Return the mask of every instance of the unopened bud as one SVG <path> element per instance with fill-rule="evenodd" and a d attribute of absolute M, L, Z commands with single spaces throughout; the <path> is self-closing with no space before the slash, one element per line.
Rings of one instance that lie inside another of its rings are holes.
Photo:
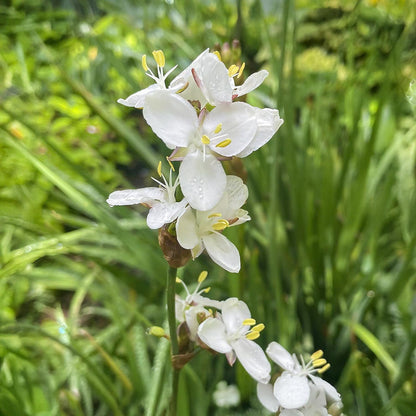
<path fill-rule="evenodd" d="M 159 229 L 158 241 L 163 253 L 165 259 L 171 267 L 176 268 L 182 267 L 190 260 L 191 256 L 191 251 L 180 246 L 177 240 L 176 236 L 171 234 L 166 226 Z"/>
<path fill-rule="evenodd" d="M 148 328 L 147 332 L 150 336 L 151 335 L 158 337 L 165 337 L 166 335 L 165 331 L 162 327 L 156 326 L 151 326 L 153 327 Z"/>

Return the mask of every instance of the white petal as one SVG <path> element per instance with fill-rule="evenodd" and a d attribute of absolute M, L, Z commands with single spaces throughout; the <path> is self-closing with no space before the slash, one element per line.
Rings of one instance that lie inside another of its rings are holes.
<path fill-rule="evenodd" d="M 227 353 L 233 350 L 231 346 L 226 339 L 225 327 L 222 321 L 216 318 L 208 318 L 199 326 L 198 331 L 198 335 L 201 340 L 209 347 L 214 350 L 221 353 Z"/>
<path fill-rule="evenodd" d="M 195 220 L 195 216 L 191 208 L 192 207 L 187 207 L 184 212 L 178 219 L 176 225 L 176 229 L 177 239 L 179 243 L 183 248 L 188 249 L 192 249 L 200 243 L 200 238 L 198 234 L 196 221 Z"/>
<path fill-rule="evenodd" d="M 223 196 L 220 201 L 211 211 L 222 214 L 223 218 L 230 220 L 238 217 L 237 212 L 241 206 L 245 203 L 248 197 L 248 190 L 247 186 L 243 183 L 242 179 L 236 176 L 232 175 L 227 175 L 226 179 L 227 181 L 225 190 Z M 242 211 L 246 214 L 247 214 L 247 211 Z"/>
<path fill-rule="evenodd" d="M 295 367 L 295 363 L 293 358 L 291 354 L 282 346 L 276 342 L 271 342 L 268 346 L 266 350 L 267 355 L 277 364 L 285 370 L 291 370 Z"/>
<path fill-rule="evenodd" d="M 220 61 L 216 55 L 210 53 L 205 56 L 201 62 L 200 67 L 196 69 L 197 74 L 201 81 L 201 89 L 209 103 L 213 105 L 217 105 L 221 103 L 231 103 L 233 90 L 229 78 L 228 71 L 223 62 Z"/>
<path fill-rule="evenodd" d="M 276 381 L 273 388 L 274 394 L 282 407 L 289 409 L 297 409 L 303 406 L 308 402 L 310 394 L 310 389 L 306 375 L 304 376 L 294 375 L 288 372 L 284 372 Z"/>
<path fill-rule="evenodd" d="M 171 223 L 175 220 L 184 212 L 187 202 L 185 199 L 180 202 L 168 203 L 163 202 L 158 204 L 155 204 L 150 210 L 147 217 L 147 225 L 152 229 L 156 229 L 160 228 L 165 224 Z"/>
<path fill-rule="evenodd" d="M 234 350 L 240 362 L 250 376 L 257 381 L 261 383 L 267 383 L 270 379 L 271 366 L 264 352 L 260 346 L 253 341 L 243 337 L 231 343 Z"/>
<path fill-rule="evenodd" d="M 273 387 L 270 383 L 265 384 L 261 383 L 257 383 L 257 396 L 261 404 L 268 410 L 273 413 L 277 412 L 279 408 L 279 403 L 277 399 L 275 397 L 273 393 Z"/>
<path fill-rule="evenodd" d="M 233 297 L 224 301 L 222 307 L 222 316 L 225 327 L 226 326 L 228 334 L 232 334 L 238 331 L 242 328 L 244 320 L 251 318 L 251 314 L 249 309 L 245 302 L 242 301 L 237 298 Z M 247 330 L 249 328 L 247 325 Z"/>
<path fill-rule="evenodd" d="M 261 71 L 251 74 L 245 81 L 241 86 L 237 86 L 234 91 L 239 96 L 245 95 L 246 94 L 257 88 L 258 86 L 262 84 L 264 80 L 268 75 L 268 71 L 264 70 L 261 70 Z"/>
<path fill-rule="evenodd" d="M 146 188 L 116 191 L 110 194 L 108 200 L 107 198 L 107 203 L 112 206 L 129 205 L 137 204 L 141 203 L 145 203 L 151 206 L 155 203 L 163 200 L 165 191 L 161 188 L 151 187 Z"/>
<path fill-rule="evenodd" d="M 283 119 L 280 118 L 278 110 L 266 108 L 264 109 L 260 109 L 256 109 L 257 126 L 257 130 L 255 135 L 253 139 L 244 150 L 237 155 L 239 157 L 246 157 L 254 151 L 261 147 L 269 141 L 277 131 L 283 123 Z"/>
<path fill-rule="evenodd" d="M 185 314 L 186 322 L 190 332 L 190 340 L 195 341 L 199 326 L 200 325 L 198 321 L 198 314 L 202 314 L 206 316 L 210 314 L 209 313 L 202 305 L 195 305 L 197 306 L 192 306 L 188 309 L 185 312 Z"/>
<path fill-rule="evenodd" d="M 187 147 L 196 132 L 198 125 L 198 119 L 195 110 L 190 103 L 177 95 L 165 90 L 161 90 L 152 92 L 146 95 L 143 115 L 146 121 L 158 137 L 163 140 L 169 148 L 182 147 Z"/>
<path fill-rule="evenodd" d="M 219 233 L 213 233 L 206 235 L 202 236 L 202 240 L 204 244 L 208 254 L 214 262 L 226 270 L 232 273 L 238 273 L 240 269 L 240 256 L 238 250 L 233 243 L 232 243 L 223 235 Z"/>
<path fill-rule="evenodd" d="M 224 302 L 222 301 L 213 300 L 195 293 L 193 296 L 192 294 L 192 301 L 197 304 L 200 305 L 209 307 L 213 307 L 217 309 L 221 310 Z"/>
<path fill-rule="evenodd" d="M 257 128 L 256 112 L 253 106 L 241 102 L 235 102 L 237 103 L 221 104 L 214 108 L 206 117 L 203 124 L 203 131 L 211 140 L 210 147 L 212 151 L 224 156 L 233 156 L 239 154 L 248 146 L 255 136 Z M 227 139 L 231 139 L 230 144 L 225 147 L 217 147 L 217 145 Z M 220 124 L 222 125 L 220 133 L 215 134 L 215 129 Z"/>
<path fill-rule="evenodd" d="M 202 151 L 197 150 L 187 154 L 180 166 L 179 173 L 180 186 L 184 195 L 191 206 L 195 209 L 203 211 L 211 209 L 218 203 L 222 196 L 226 185 L 226 176 L 223 168 L 220 162 L 211 154 L 207 153 L 204 158 Z"/>
<path fill-rule="evenodd" d="M 309 415 L 309 413 L 305 413 L 299 410 L 295 409 L 284 409 L 280 412 L 280 416 L 319 416 L 314 414 L 313 415 Z"/>
<path fill-rule="evenodd" d="M 153 91 L 160 89 L 160 88 L 157 84 L 153 84 L 148 87 L 137 92 L 131 95 L 125 99 L 118 99 L 117 102 L 121 104 L 129 107 L 142 108 L 144 107 L 144 101 L 147 94 Z"/>
<path fill-rule="evenodd" d="M 339 401 L 341 400 L 341 396 L 337 391 L 331 384 L 319 377 L 313 376 L 314 375 L 309 375 L 309 376 L 315 385 L 320 389 L 324 391 L 325 395 L 330 403 L 334 401 Z"/>

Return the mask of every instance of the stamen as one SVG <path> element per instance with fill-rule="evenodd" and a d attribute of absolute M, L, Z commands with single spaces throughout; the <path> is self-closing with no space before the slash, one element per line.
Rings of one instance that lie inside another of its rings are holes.
<path fill-rule="evenodd" d="M 317 371 L 320 375 L 321 374 L 325 372 L 330 368 L 330 364 L 328 362 L 324 367 L 321 368 Z"/>
<path fill-rule="evenodd" d="M 206 271 L 202 271 L 199 276 L 198 279 L 198 283 L 202 283 L 206 278 L 208 274 L 208 272 Z"/>
<path fill-rule="evenodd" d="M 203 292 L 205 293 L 209 293 L 211 289 L 211 287 L 206 287 L 208 288 L 205 288 Z"/>
<path fill-rule="evenodd" d="M 245 67 L 245 63 L 244 61 L 240 68 L 238 72 L 237 79 L 241 77 L 242 74 Z"/>
<path fill-rule="evenodd" d="M 183 87 L 176 92 L 177 94 L 181 93 L 189 86 L 189 82 L 187 82 Z"/>
<path fill-rule="evenodd" d="M 160 161 L 159 161 L 157 169 L 157 172 L 160 177 L 162 176 L 162 172 L 161 170 L 162 166 L 162 162 Z"/>
<path fill-rule="evenodd" d="M 250 340 L 254 340 L 258 338 L 260 335 L 260 333 L 256 331 L 251 331 L 245 335 L 246 339 Z"/>
<path fill-rule="evenodd" d="M 233 64 L 229 67 L 228 72 L 229 77 L 233 77 L 234 75 L 238 73 L 239 69 L 238 66 Z"/>
<path fill-rule="evenodd" d="M 252 329 L 252 331 L 256 331 L 260 333 L 265 327 L 266 326 L 262 323 L 255 325 Z"/>
<path fill-rule="evenodd" d="M 315 368 L 320 367 L 321 367 L 326 364 L 327 364 L 327 363 L 326 359 L 322 358 L 312 361 L 312 363 Z"/>
<path fill-rule="evenodd" d="M 223 148 L 227 146 L 231 143 L 231 139 L 227 138 L 229 139 L 226 139 L 217 144 L 215 147 L 218 147 Z"/>
<path fill-rule="evenodd" d="M 249 318 L 245 319 L 242 323 L 243 325 L 247 325 L 251 326 L 256 324 L 256 323 L 255 319 L 251 318 Z"/>
<path fill-rule="evenodd" d="M 228 221 L 224 219 L 219 219 L 218 222 L 212 225 L 212 229 L 216 231 L 221 231 L 228 227 L 229 225 Z"/>
<path fill-rule="evenodd" d="M 167 160 L 169 164 L 171 169 L 172 169 L 173 172 L 175 172 L 175 169 L 170 159 L 168 158 L 170 157 L 166 157 L 166 161 Z"/>
<path fill-rule="evenodd" d="M 180 284 L 184 282 L 178 277 L 176 277 L 176 281 L 175 279 L 176 283 Z"/>
<path fill-rule="evenodd" d="M 213 213 L 209 215 L 208 218 L 219 217 L 220 217 L 223 215 L 219 213 Z"/>
<path fill-rule="evenodd" d="M 142 58 L 142 66 L 145 72 L 147 72 L 149 69 L 147 65 L 146 59 L 146 55 L 143 55 Z"/>
<path fill-rule="evenodd" d="M 322 350 L 318 350 L 312 354 L 310 358 L 311 360 L 312 361 L 313 361 L 322 357 L 324 354 Z"/>
<path fill-rule="evenodd" d="M 163 68 L 165 65 L 165 58 L 164 54 L 162 50 L 158 50 L 152 52 L 154 58 L 157 64 L 160 68 Z"/>
<path fill-rule="evenodd" d="M 219 123 L 216 127 L 214 131 L 215 134 L 216 132 L 216 134 L 220 132 L 222 129 L 222 123 Z"/>
<path fill-rule="evenodd" d="M 213 54 L 217 56 L 220 61 L 222 61 L 221 55 L 219 51 L 214 51 Z"/>
<path fill-rule="evenodd" d="M 207 135 L 203 135 L 201 138 L 201 142 L 206 145 L 208 145 L 210 142 L 210 140 L 208 136 Z"/>

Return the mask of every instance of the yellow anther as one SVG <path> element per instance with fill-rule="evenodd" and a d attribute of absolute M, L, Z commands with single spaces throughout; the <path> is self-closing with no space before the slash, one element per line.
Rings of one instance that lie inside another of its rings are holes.
<path fill-rule="evenodd" d="M 159 161 L 157 169 L 157 172 L 160 177 L 162 176 L 162 169 L 161 171 L 162 167 L 162 163 L 163 162 Z"/>
<path fill-rule="evenodd" d="M 203 271 L 199 274 L 198 281 L 200 283 L 202 283 L 206 278 L 208 274 L 208 272 L 207 271 Z"/>
<path fill-rule="evenodd" d="M 220 217 L 223 215 L 219 213 L 213 213 L 209 215 L 208 218 L 219 217 Z"/>
<path fill-rule="evenodd" d="M 240 67 L 238 72 L 237 79 L 240 78 L 244 70 L 245 66 L 245 61 Z"/>
<path fill-rule="evenodd" d="M 164 54 L 162 50 L 157 50 L 152 52 L 154 58 L 158 66 L 162 68 L 165 66 L 165 58 Z"/>
<path fill-rule="evenodd" d="M 166 157 L 166 159 L 169 164 L 169 165 L 173 172 L 175 172 L 175 169 L 172 163 L 169 158 L 170 157 Z"/>
<path fill-rule="evenodd" d="M 328 362 L 324 367 L 321 368 L 317 371 L 320 375 L 321 374 L 325 372 L 330 368 L 330 364 Z"/>
<path fill-rule="evenodd" d="M 219 123 L 216 127 L 214 131 L 216 134 L 220 132 L 222 129 L 222 123 Z"/>
<path fill-rule="evenodd" d="M 248 318 L 244 320 L 242 324 L 244 325 L 248 325 L 251 326 L 256 324 L 256 323 L 255 319 L 251 318 Z"/>
<path fill-rule="evenodd" d="M 146 56 L 147 55 L 143 55 L 142 58 L 142 66 L 145 72 L 147 72 L 149 69 L 147 65 Z"/>
<path fill-rule="evenodd" d="M 228 221 L 224 219 L 221 219 L 216 222 L 216 223 L 212 225 L 212 229 L 216 231 L 221 231 L 228 227 L 229 226 L 229 222 Z"/>
<path fill-rule="evenodd" d="M 226 139 L 217 144 L 216 147 L 218 147 L 223 148 L 227 146 L 231 143 L 231 141 L 228 137 L 228 139 Z"/>
<path fill-rule="evenodd" d="M 321 367 L 326 364 L 327 364 L 327 363 L 326 359 L 322 358 L 318 359 L 317 359 L 313 361 L 312 362 L 312 363 L 315 368 L 320 367 Z"/>
<path fill-rule="evenodd" d="M 246 339 L 250 340 L 254 340 L 258 338 L 260 335 L 261 334 L 257 331 L 250 331 L 250 332 L 246 334 Z"/>
<path fill-rule="evenodd" d="M 324 354 L 322 350 L 318 350 L 312 354 L 310 358 L 311 360 L 312 361 L 313 361 L 322 357 Z"/>
<path fill-rule="evenodd" d="M 233 64 L 229 67 L 228 72 L 229 77 L 233 77 L 234 75 L 238 73 L 239 69 L 238 66 Z"/>
<path fill-rule="evenodd" d="M 208 287 L 204 289 L 204 293 L 209 293 L 211 289 L 211 287 Z"/>
<path fill-rule="evenodd" d="M 219 51 L 214 51 L 213 54 L 217 56 L 220 61 L 222 61 L 221 55 Z"/>
<path fill-rule="evenodd" d="M 166 335 L 165 330 L 161 327 L 157 326 L 153 326 L 148 329 L 148 334 L 158 337 L 163 337 Z"/>
<path fill-rule="evenodd" d="M 207 135 L 203 135 L 201 138 L 201 142 L 205 145 L 208 145 L 210 142 L 210 140 L 208 136 Z"/>
<path fill-rule="evenodd" d="M 176 283 L 181 284 L 182 282 L 182 280 L 178 277 L 176 277 L 176 281 L 175 279 Z"/>
<path fill-rule="evenodd" d="M 261 332 L 265 327 L 266 326 L 262 323 L 256 325 L 251 329 L 254 331 Z"/>
<path fill-rule="evenodd" d="M 178 94 L 182 93 L 189 85 L 189 82 L 187 82 L 183 87 L 176 92 Z"/>

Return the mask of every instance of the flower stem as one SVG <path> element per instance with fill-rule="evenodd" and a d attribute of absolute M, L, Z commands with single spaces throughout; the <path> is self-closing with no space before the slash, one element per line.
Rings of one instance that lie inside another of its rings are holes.
<path fill-rule="evenodd" d="M 171 342 L 171 350 L 172 358 L 177 355 L 179 351 L 177 335 L 176 328 L 175 305 L 175 291 L 176 277 L 177 269 L 173 267 L 169 266 L 167 277 L 167 307 L 169 330 Z M 172 384 L 172 394 L 170 404 L 169 412 L 169 416 L 176 416 L 177 398 L 178 393 L 179 373 L 180 370 L 173 367 Z"/>

